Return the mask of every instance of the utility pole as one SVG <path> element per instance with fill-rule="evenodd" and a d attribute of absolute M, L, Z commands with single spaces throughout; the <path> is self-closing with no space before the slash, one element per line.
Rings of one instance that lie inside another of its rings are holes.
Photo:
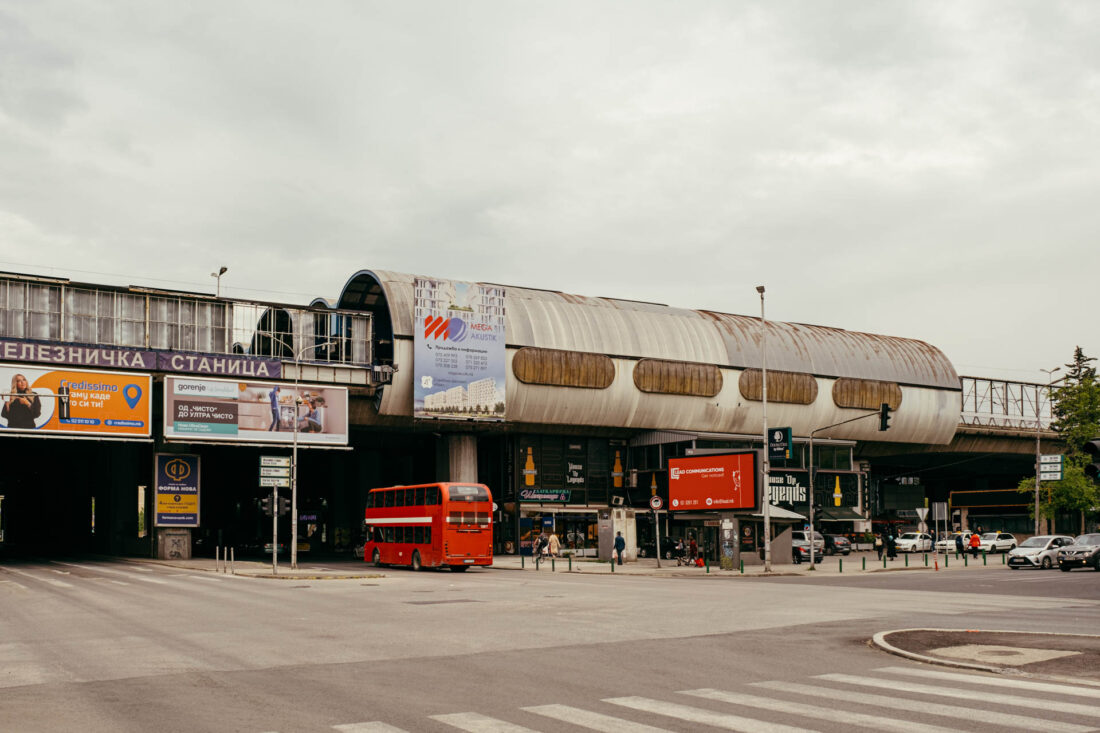
<path fill-rule="evenodd" d="M 1040 498 L 1041 474 L 1041 385 L 1037 385 L 1035 402 L 1036 414 L 1036 437 L 1035 470 L 1034 517 L 1034 534 L 1038 536 L 1041 532 L 1040 521 Z M 1053 411 L 1053 403 L 1051 397 L 1052 379 L 1054 373 L 1060 371 L 1060 366 L 1049 370 L 1045 369 L 1039 369 L 1048 375 L 1048 382 L 1047 399 Z"/>
<path fill-rule="evenodd" d="M 762 404 L 763 437 L 762 448 L 762 471 L 763 481 L 762 494 L 763 498 L 764 542 L 764 564 L 765 572 L 771 572 L 771 525 L 770 516 L 771 498 L 769 478 L 767 405 L 766 339 L 767 333 L 767 324 L 765 316 L 765 286 L 761 285 L 755 287 L 760 296 L 761 306 L 761 325 L 762 329 L 761 344 Z"/>

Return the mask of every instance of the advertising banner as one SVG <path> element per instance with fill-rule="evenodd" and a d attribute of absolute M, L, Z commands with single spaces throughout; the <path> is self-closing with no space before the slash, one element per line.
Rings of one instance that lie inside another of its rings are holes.
<path fill-rule="evenodd" d="M 299 445 L 346 445 L 348 441 L 348 389 L 341 387 L 265 382 L 242 382 L 227 380 L 165 377 L 164 435 L 166 439 L 197 441 L 249 442 L 291 444 L 296 436 Z"/>
<path fill-rule="evenodd" d="M 199 526 L 200 471 L 200 457 L 195 455 L 165 454 L 157 453 L 156 458 L 155 497 L 155 526 L 162 527 L 193 528 Z"/>
<path fill-rule="evenodd" d="M 414 294 L 414 417 L 489 420 L 503 420 L 505 413 L 505 292 L 503 288 L 466 282 L 416 278 Z"/>
<path fill-rule="evenodd" d="M 17 364 L 0 364 L 0 427 L 3 431 L 45 434 L 103 436 L 126 438 L 148 438 L 151 434 L 151 376 L 147 374 L 40 368 Z"/>
<path fill-rule="evenodd" d="M 694 510 L 721 510 L 755 508 L 756 502 L 756 453 L 744 452 L 668 459 L 669 491 L 669 509 L 673 511 Z"/>

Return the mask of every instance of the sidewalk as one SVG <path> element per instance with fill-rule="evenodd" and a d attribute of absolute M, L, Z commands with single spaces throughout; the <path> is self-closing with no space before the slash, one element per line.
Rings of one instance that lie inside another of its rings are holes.
<path fill-rule="evenodd" d="M 661 560 L 659 568 L 656 558 L 642 558 L 619 565 L 597 561 L 593 558 L 557 558 L 541 562 L 537 571 L 531 557 L 512 555 L 496 555 L 491 569 L 515 571 L 596 574 L 688 578 L 811 576 L 817 577 L 902 571 L 917 572 L 935 572 L 938 559 L 938 571 L 956 571 L 971 567 L 1004 567 L 1004 555 L 989 555 L 984 566 L 981 558 L 955 559 L 953 554 L 948 557 L 946 568 L 943 556 L 927 555 L 927 568 L 924 554 L 907 555 L 901 554 L 893 561 L 879 561 L 874 552 L 855 552 L 848 556 L 827 556 L 811 570 L 809 564 L 773 563 L 772 573 L 765 573 L 763 565 L 746 565 L 743 569 L 723 570 L 714 565 L 702 568 L 676 565 L 675 560 Z M 270 560 L 237 560 L 232 563 L 216 563 L 213 558 L 204 557 L 185 560 L 161 560 L 146 558 L 120 558 L 133 563 L 151 563 L 194 571 L 223 573 L 256 578 L 310 580 L 378 578 L 394 572 L 406 572 L 403 568 L 376 567 L 354 558 L 336 558 L 300 560 L 298 569 L 291 569 L 288 559 L 280 558 L 275 574 Z"/>

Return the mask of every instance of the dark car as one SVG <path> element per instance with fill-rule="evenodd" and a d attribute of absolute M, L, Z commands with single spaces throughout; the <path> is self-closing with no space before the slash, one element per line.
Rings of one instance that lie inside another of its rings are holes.
<path fill-rule="evenodd" d="M 1058 551 L 1058 557 L 1059 569 L 1067 572 L 1076 567 L 1092 567 L 1095 571 L 1100 571 L 1100 533 L 1079 535 L 1071 545 L 1065 546 Z"/>
<path fill-rule="evenodd" d="M 846 556 L 850 554 L 852 550 L 851 541 L 846 537 L 838 535 L 830 535 L 826 534 L 824 537 L 825 543 L 825 553 L 831 555 L 841 555 Z"/>

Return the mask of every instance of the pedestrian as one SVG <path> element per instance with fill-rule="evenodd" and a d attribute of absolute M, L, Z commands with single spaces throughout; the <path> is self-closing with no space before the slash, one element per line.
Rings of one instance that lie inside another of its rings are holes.
<path fill-rule="evenodd" d="M 886 553 L 891 562 L 897 557 L 897 550 L 896 539 L 891 531 L 886 538 Z"/>
<path fill-rule="evenodd" d="M 980 535 L 976 532 L 970 535 L 969 545 L 972 552 L 973 557 L 977 558 L 979 553 Z"/>
<path fill-rule="evenodd" d="M 689 558 L 692 565 L 696 564 L 698 557 L 698 546 L 693 534 L 689 536 L 689 541 L 688 548 Z"/>
<path fill-rule="evenodd" d="M 560 541 L 555 532 L 551 532 L 548 542 L 549 542 L 549 554 L 554 557 L 559 556 L 560 546 Z"/>
<path fill-rule="evenodd" d="M 617 535 L 614 541 L 614 549 L 617 556 L 617 565 L 623 565 L 623 555 L 626 546 L 625 539 L 622 537 L 621 532 L 617 532 Z"/>
<path fill-rule="evenodd" d="M 548 544 L 548 540 L 545 534 L 540 533 L 533 542 L 532 553 L 534 557 L 536 570 L 546 550 L 546 545 Z"/>
<path fill-rule="evenodd" d="M 962 532 L 957 532 L 955 537 L 956 557 L 964 552 L 964 540 Z"/>
<path fill-rule="evenodd" d="M 684 561 L 685 557 L 685 547 L 684 542 L 682 537 L 677 540 L 675 548 L 675 552 L 677 561 L 677 565 L 682 565 Z"/>
<path fill-rule="evenodd" d="M 874 538 L 874 547 L 877 554 L 878 560 L 882 560 L 884 549 L 884 544 L 883 539 L 881 534 L 876 534 Z"/>

